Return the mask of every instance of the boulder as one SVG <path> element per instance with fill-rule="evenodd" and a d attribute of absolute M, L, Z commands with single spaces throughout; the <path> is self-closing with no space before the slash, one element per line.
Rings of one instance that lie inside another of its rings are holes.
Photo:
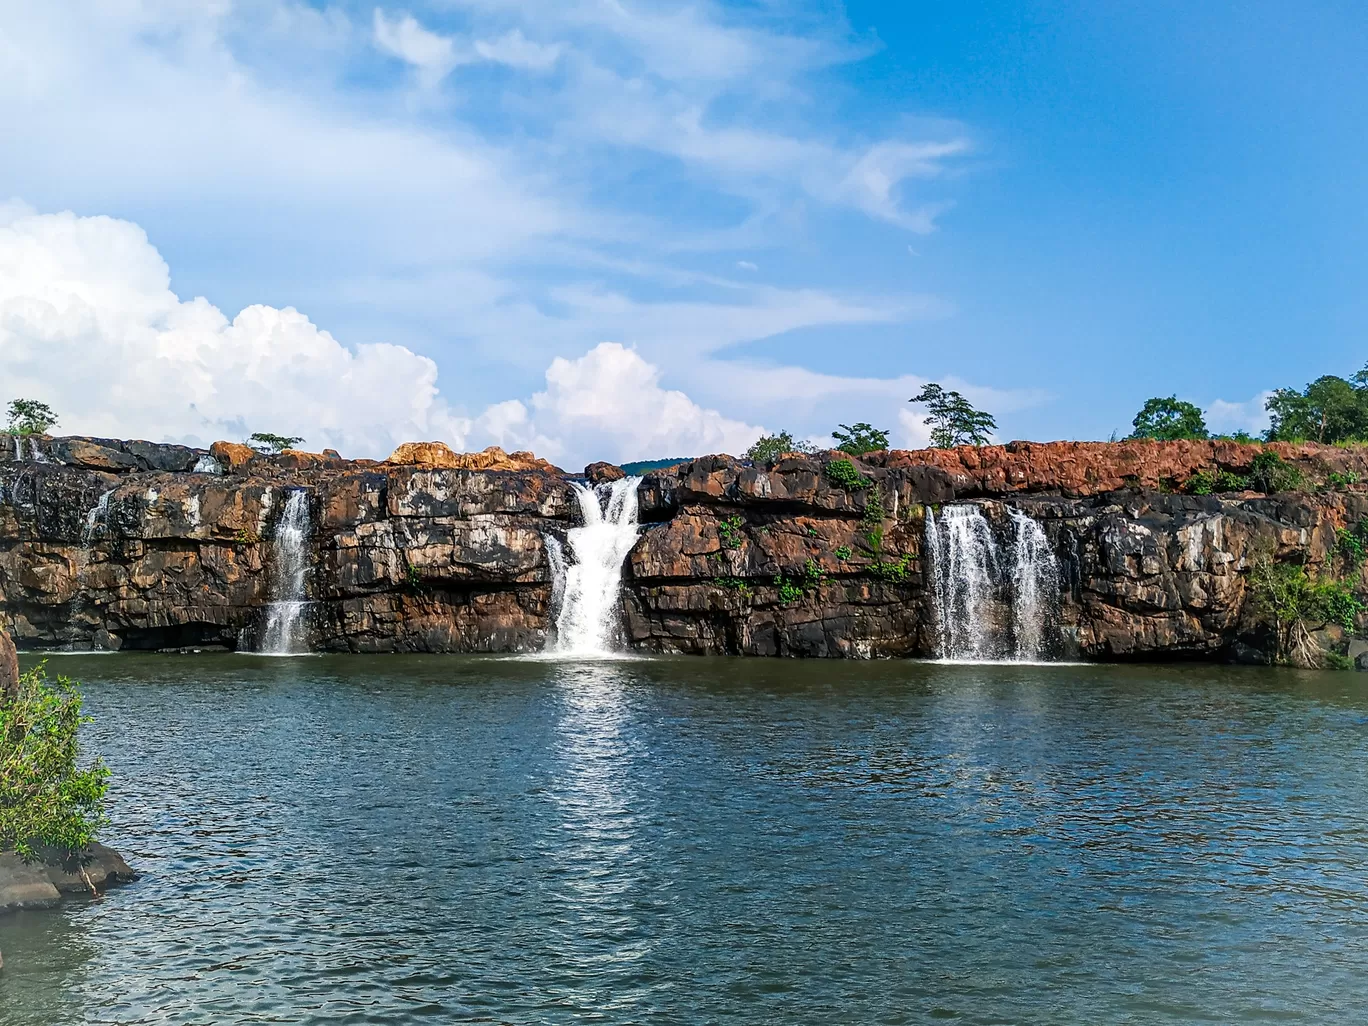
<path fill-rule="evenodd" d="M 594 462 L 585 467 L 585 476 L 591 484 L 596 485 L 603 483 L 619 480 L 627 476 L 622 468 L 606 462 Z"/>
<path fill-rule="evenodd" d="M 67 437 L 56 441 L 53 446 L 53 453 L 60 462 L 90 470 L 118 473 L 124 473 L 141 469 L 137 458 L 122 450 L 117 441 L 102 439 L 90 439 L 78 437 Z"/>
<path fill-rule="evenodd" d="M 199 458 L 199 454 L 193 449 L 180 445 L 156 443 L 140 440 L 126 442 L 124 447 L 127 452 L 138 460 L 146 470 L 171 473 L 192 471 Z"/>
<path fill-rule="evenodd" d="M 255 450 L 245 444 L 222 441 L 216 441 L 210 448 L 210 455 L 230 472 L 242 470 L 249 463 L 259 455 Z"/>
<path fill-rule="evenodd" d="M 0 854 L 0 913 L 19 909 L 50 907 L 58 903 L 62 895 L 98 895 L 109 887 L 133 881 L 137 878 L 136 874 L 115 850 L 93 841 L 81 856 L 67 859 L 51 854 L 41 860 L 26 862 L 13 852 Z"/>

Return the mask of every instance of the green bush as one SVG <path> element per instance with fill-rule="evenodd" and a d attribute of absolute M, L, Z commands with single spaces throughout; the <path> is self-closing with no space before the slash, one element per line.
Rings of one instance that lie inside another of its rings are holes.
<path fill-rule="evenodd" d="M 740 547 L 743 539 L 741 534 L 744 523 L 743 517 L 738 513 L 720 520 L 718 526 L 719 538 L 724 549 L 735 549 Z"/>
<path fill-rule="evenodd" d="M 852 492 L 869 488 L 874 482 L 860 474 L 852 461 L 848 459 L 837 459 L 829 462 L 825 465 L 824 472 L 827 479 L 831 484 L 844 490 Z"/>
<path fill-rule="evenodd" d="M 895 562 L 880 560 L 869 567 L 869 572 L 883 580 L 895 583 L 902 583 L 907 581 L 910 575 L 913 558 L 911 554 L 905 554 Z"/>
<path fill-rule="evenodd" d="M 1250 478 L 1223 470 L 1218 471 L 1201 471 L 1188 478 L 1185 484 L 1185 489 L 1189 494 L 1203 495 L 1247 490 L 1251 485 Z"/>
<path fill-rule="evenodd" d="M 817 451 L 814 446 L 804 440 L 795 440 L 790 432 L 782 431 L 773 435 L 763 436 L 750 446 L 744 454 L 747 459 L 756 464 L 772 464 L 786 454 L 792 452 L 807 454 Z"/>
<path fill-rule="evenodd" d="M 834 550 L 834 554 L 838 559 L 843 561 L 851 559 L 852 551 L 849 546 L 843 546 L 838 547 Z"/>
<path fill-rule="evenodd" d="M 1336 624 L 1348 631 L 1353 631 L 1366 605 L 1353 593 L 1351 582 L 1325 574 L 1314 576 L 1302 565 L 1275 562 L 1271 555 L 1264 554 L 1253 559 L 1250 572 L 1251 595 L 1256 611 L 1262 614 L 1273 629 L 1276 641 L 1275 660 L 1307 666 L 1321 665 L 1325 660 L 1312 639 L 1312 633 L 1330 624 Z"/>
<path fill-rule="evenodd" d="M 1283 460 L 1277 453 L 1265 450 L 1256 455 L 1252 462 L 1249 478 L 1251 486 L 1262 492 L 1271 493 L 1295 490 L 1301 486 L 1303 478 L 1301 471 L 1293 465 Z"/>
<path fill-rule="evenodd" d="M 1132 440 L 1162 440 L 1207 439 L 1208 433 L 1201 409 L 1191 403 L 1180 400 L 1175 395 L 1165 398 L 1150 398 L 1133 420 L 1133 433 L 1128 437 Z"/>
<path fill-rule="evenodd" d="M 28 860 L 37 856 L 41 847 L 69 854 L 81 851 L 107 822 L 105 807 L 109 771 L 98 758 L 82 766 L 77 738 L 80 727 L 90 719 L 82 714 L 82 699 L 76 685 L 64 676 L 50 681 L 43 666 L 21 675 L 17 694 L 0 696 L 0 851 L 15 851 Z"/>

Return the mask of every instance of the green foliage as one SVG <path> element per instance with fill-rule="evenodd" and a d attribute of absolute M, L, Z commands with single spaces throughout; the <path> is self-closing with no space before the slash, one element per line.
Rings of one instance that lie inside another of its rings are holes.
<path fill-rule="evenodd" d="M 1356 524 L 1339 529 L 1336 533 L 1336 552 L 1346 571 L 1351 573 L 1359 571 L 1368 555 L 1368 518 L 1361 518 Z"/>
<path fill-rule="evenodd" d="M 48 404 L 36 400 L 22 399 L 14 399 L 9 404 L 7 410 L 8 421 L 7 432 L 12 435 L 26 436 L 47 434 L 59 422 L 56 414 Z"/>
<path fill-rule="evenodd" d="M 832 485 L 851 492 L 869 488 L 873 482 L 859 473 L 852 461 L 848 459 L 837 459 L 829 462 L 825 465 L 824 472 L 827 479 Z"/>
<path fill-rule="evenodd" d="M 1302 484 L 1303 476 L 1299 469 L 1283 460 L 1277 453 L 1265 450 L 1254 457 L 1250 471 L 1249 480 L 1252 487 L 1266 493 L 1272 493 L 1296 490 Z"/>
<path fill-rule="evenodd" d="M 278 454 L 287 449 L 295 448 L 304 441 L 304 437 L 294 436 L 284 436 L 267 432 L 258 432 L 252 434 L 246 443 L 258 451 L 269 454 Z"/>
<path fill-rule="evenodd" d="M 1327 477 L 1327 483 L 1329 487 L 1336 489 L 1343 489 L 1359 483 L 1359 476 L 1356 472 L 1350 471 L 1342 473 L 1334 471 L 1330 471 Z"/>
<path fill-rule="evenodd" d="M 739 513 L 719 520 L 718 531 L 720 542 L 725 549 L 736 549 L 740 547 L 743 541 L 742 530 L 744 523 L 743 517 Z"/>
<path fill-rule="evenodd" d="M 1150 398 L 1133 420 L 1133 430 L 1129 438 L 1133 440 L 1162 440 L 1207 439 L 1208 432 L 1201 409 L 1191 403 L 1180 400 L 1175 395 L 1165 398 Z"/>
<path fill-rule="evenodd" d="M 1239 430 L 1232 433 L 1211 436 L 1215 440 L 1230 441 L 1242 444 L 1252 444 L 1259 440 L 1245 430 Z"/>
<path fill-rule="evenodd" d="M 1247 490 L 1251 485 L 1250 478 L 1223 470 L 1218 471 L 1201 471 L 1188 478 L 1184 489 L 1190 494 L 1201 495 Z"/>
<path fill-rule="evenodd" d="M 782 431 L 776 434 L 765 436 L 759 439 L 749 447 L 744 455 L 750 461 L 757 464 L 772 464 L 786 454 L 792 452 L 807 454 L 817 450 L 810 443 L 800 440 L 796 441 L 788 431 Z"/>
<path fill-rule="evenodd" d="M 883 580 L 895 583 L 903 583 L 907 581 L 910 575 L 913 558 L 911 554 L 905 554 L 895 562 L 879 560 L 868 568 L 869 572 Z"/>
<path fill-rule="evenodd" d="M 813 558 L 808 558 L 800 572 L 792 576 L 786 574 L 782 571 L 775 576 L 774 583 L 778 590 L 778 599 L 781 605 L 787 605 L 799 600 L 810 590 L 814 589 L 825 581 L 826 574 Z"/>
<path fill-rule="evenodd" d="M 1368 438 L 1368 366 L 1349 380 L 1333 375 L 1325 375 L 1308 384 L 1302 391 L 1286 388 L 1276 389 L 1264 405 L 1272 417 L 1268 436 L 1269 440 L 1309 440 L 1328 444 Z"/>
<path fill-rule="evenodd" d="M 930 383 L 908 401 L 926 406 L 928 415 L 923 422 L 932 427 L 931 446 L 939 448 L 951 448 L 961 445 L 985 446 L 990 440 L 992 431 L 996 429 L 995 419 L 990 415 L 973 407 L 959 392 L 945 389 L 937 383 Z"/>
<path fill-rule="evenodd" d="M 886 431 L 873 428 L 869 423 L 860 422 L 853 425 L 839 424 L 839 430 L 832 432 L 832 437 L 838 442 L 837 449 L 850 455 L 859 456 L 869 452 L 889 449 L 889 437 Z"/>
<path fill-rule="evenodd" d="M 751 596 L 752 590 L 748 582 L 741 578 L 731 576 L 714 579 L 719 586 L 731 590 L 736 591 L 743 599 Z"/>
<path fill-rule="evenodd" d="M 261 540 L 255 531 L 247 528 L 240 528 L 235 535 L 235 541 L 240 544 L 255 544 Z"/>
<path fill-rule="evenodd" d="M 97 831 L 107 823 L 105 808 L 109 771 L 97 758 L 82 766 L 78 743 L 79 728 L 90 719 L 82 714 L 82 698 L 75 684 L 63 676 L 50 682 L 43 666 L 21 675 L 16 695 L 0 695 L 0 851 L 15 851 L 28 860 L 37 856 L 39 848 L 51 848 L 68 855 L 79 851 L 93 840 Z"/>
<path fill-rule="evenodd" d="M 814 526 L 809 525 L 806 530 L 807 535 L 814 538 L 819 537 L 819 533 Z"/>
<path fill-rule="evenodd" d="M 843 546 L 845 545 L 837 547 L 834 551 L 834 555 L 840 560 L 845 561 L 850 559 L 852 555 L 852 551 L 849 546 Z"/>
<path fill-rule="evenodd" d="M 421 593 L 425 590 L 419 569 L 406 560 L 404 577 L 400 585 L 401 590 L 411 595 L 416 595 Z"/>
<path fill-rule="evenodd" d="M 1365 609 L 1364 603 L 1354 594 L 1349 581 L 1328 575 L 1312 576 L 1303 565 L 1275 562 L 1270 555 L 1265 554 L 1255 558 L 1251 565 L 1249 580 L 1253 602 L 1257 611 L 1267 618 L 1276 636 L 1276 661 L 1308 666 L 1322 665 L 1324 658 L 1311 637 L 1312 632 L 1330 624 L 1336 624 L 1349 631 L 1356 629 L 1357 618 Z"/>

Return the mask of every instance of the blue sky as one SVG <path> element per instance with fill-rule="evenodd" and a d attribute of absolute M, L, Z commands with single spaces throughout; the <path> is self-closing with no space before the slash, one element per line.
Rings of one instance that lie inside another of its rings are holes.
<path fill-rule="evenodd" d="M 19 387 L 71 409 L 66 428 L 196 439 L 269 424 L 365 455 L 423 431 L 461 445 L 530 446 L 570 465 L 583 458 L 629 459 L 737 447 L 764 427 L 820 437 L 839 421 L 870 420 L 907 445 L 925 437 L 906 400 L 927 379 L 957 386 L 998 415 L 1001 438 L 1102 438 L 1125 429 L 1145 397 L 1175 392 L 1208 408 L 1219 427 L 1258 426 L 1261 392 L 1364 364 L 1366 18 L 1354 3 L 874 3 L 441 0 L 400 5 L 181 0 L 86 4 L 57 1 L 0 13 L 0 200 L 12 197 L 7 231 L 10 327 L 0 329 L 0 360 Z M 79 359 L 100 370 L 79 387 L 66 379 Z"/>

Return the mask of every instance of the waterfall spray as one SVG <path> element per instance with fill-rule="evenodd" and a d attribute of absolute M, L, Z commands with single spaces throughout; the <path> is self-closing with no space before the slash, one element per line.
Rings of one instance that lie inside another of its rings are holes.
<path fill-rule="evenodd" d="M 273 544 L 273 562 L 271 580 L 271 595 L 261 651 L 268 654 L 285 655 L 306 651 L 302 620 L 305 602 L 308 559 L 307 542 L 310 531 L 308 493 L 301 489 L 290 492 L 276 529 Z"/>
<path fill-rule="evenodd" d="M 102 493 L 94 506 L 89 509 L 86 516 L 82 540 L 83 548 L 90 548 L 95 532 L 98 527 L 108 528 L 108 509 L 113 490 L 111 489 Z"/>
<path fill-rule="evenodd" d="M 599 492 L 581 484 L 573 484 L 584 523 L 568 532 L 567 540 L 573 561 L 568 562 L 559 544 L 548 538 L 547 552 L 553 573 L 553 600 L 557 637 L 554 651 L 572 656 L 600 656 L 610 653 L 619 633 L 618 606 L 623 565 L 639 534 L 637 497 L 638 477 L 627 477 L 612 483 L 602 504 Z"/>
<path fill-rule="evenodd" d="M 1058 598 L 1060 586 L 1060 574 L 1058 562 L 1043 529 L 1037 521 L 1015 508 L 1009 508 L 1014 530 L 1013 548 L 1014 564 L 1012 569 L 1014 654 L 1016 659 L 1026 661 L 1041 660 L 1047 653 L 1047 633 L 1056 616 L 1055 604 Z"/>

